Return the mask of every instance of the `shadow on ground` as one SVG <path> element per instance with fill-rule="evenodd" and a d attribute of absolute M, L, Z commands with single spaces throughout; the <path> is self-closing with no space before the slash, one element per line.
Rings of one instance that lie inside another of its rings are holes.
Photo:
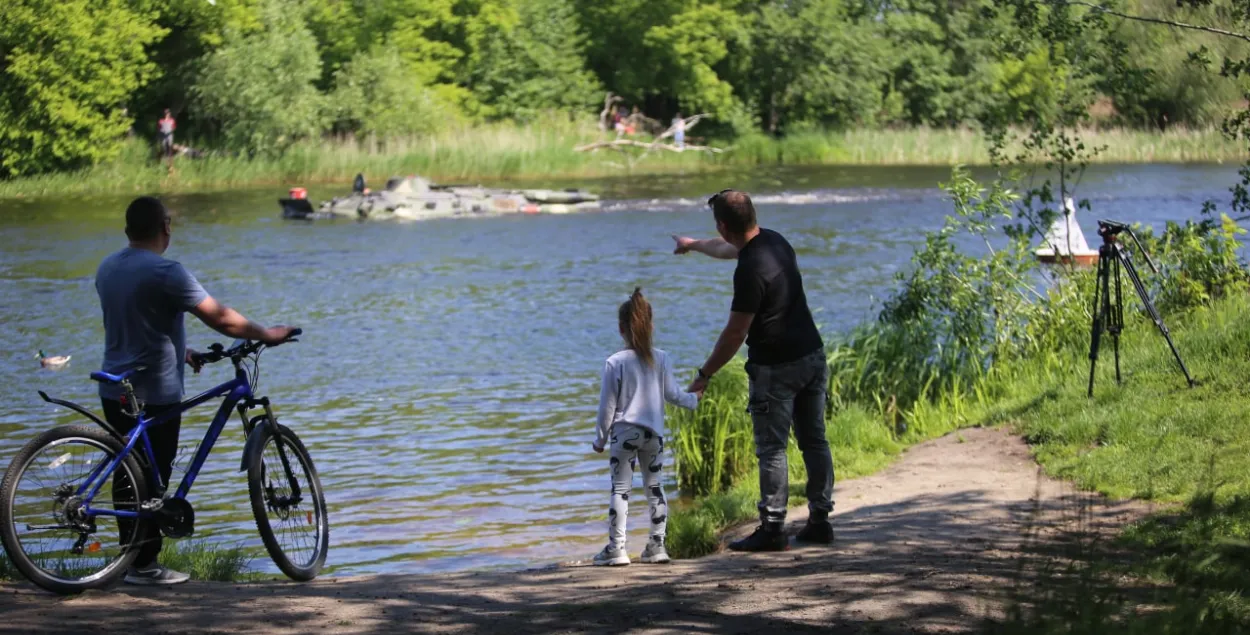
<path fill-rule="evenodd" d="M 1041 476 L 1021 441 L 998 430 L 971 430 L 915 448 L 884 473 L 838 485 L 837 542 L 832 546 L 802 546 L 782 553 L 753 554 L 722 553 L 696 560 L 608 569 L 585 566 L 564 566 L 524 572 L 487 572 L 429 576 L 376 576 L 317 581 L 309 584 L 270 583 L 247 585 L 192 583 L 181 587 L 145 589 L 118 587 L 64 600 L 19 583 L 0 586 L 1 632 L 220 633 L 261 631 L 274 633 L 447 632 L 535 633 L 596 631 L 758 633 L 781 632 L 892 633 L 977 632 L 1000 617 L 1005 600 L 1026 592 L 1044 566 L 1144 512 L 1140 505 L 1109 503 Z M 799 530 L 806 514 L 797 512 L 787 530 Z"/>

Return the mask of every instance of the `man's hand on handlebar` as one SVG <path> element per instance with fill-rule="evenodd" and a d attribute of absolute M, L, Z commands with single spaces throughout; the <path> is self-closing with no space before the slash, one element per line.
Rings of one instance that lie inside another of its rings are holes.
<path fill-rule="evenodd" d="M 194 373 L 198 374 L 204 365 L 204 361 L 200 352 L 188 348 L 186 351 L 185 360 L 186 364 L 190 366 Z"/>
<path fill-rule="evenodd" d="M 300 334 L 302 330 L 296 327 L 279 325 L 265 329 L 264 336 L 260 341 L 269 346 L 277 346 L 290 340 L 294 337 Z"/>
<path fill-rule="evenodd" d="M 264 346 L 275 346 L 288 342 L 299 341 L 294 338 L 302 334 L 302 329 L 296 327 L 278 326 L 264 330 L 265 339 L 258 341 L 246 341 L 226 350 L 220 343 L 212 344 L 207 352 L 201 352 L 188 349 L 185 362 L 197 372 L 206 364 L 210 364 L 228 358 L 237 358 L 249 355 L 256 352 Z"/>

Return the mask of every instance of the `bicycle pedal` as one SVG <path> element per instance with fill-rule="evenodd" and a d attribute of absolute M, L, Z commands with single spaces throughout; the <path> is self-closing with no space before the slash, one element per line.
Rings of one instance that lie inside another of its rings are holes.
<path fill-rule="evenodd" d="M 155 512 L 160 510 L 164 505 L 164 501 L 161 499 L 151 499 L 140 504 L 140 510 L 144 512 Z"/>

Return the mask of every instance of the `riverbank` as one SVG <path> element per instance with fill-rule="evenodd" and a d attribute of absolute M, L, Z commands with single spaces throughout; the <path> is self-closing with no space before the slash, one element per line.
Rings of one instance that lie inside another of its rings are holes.
<path fill-rule="evenodd" d="M 1250 373 L 1250 297 L 1239 293 L 1209 306 L 1166 317 L 1172 336 L 1197 384 L 1190 389 L 1165 342 L 1151 323 L 1133 311 L 1120 343 L 1124 384 L 1115 384 L 1112 358 L 1105 339 L 1093 399 L 1087 398 L 1088 358 L 1075 348 L 1024 363 L 1002 365 L 979 386 L 933 404 L 922 401 L 904 418 L 913 425 L 903 438 L 904 446 L 935 432 L 933 421 L 949 428 L 1004 425 L 1022 435 L 1046 475 L 1072 483 L 1078 490 L 1157 506 L 1164 512 L 1110 533 L 1085 534 L 1035 562 L 1043 576 L 1033 596 L 1020 596 L 999 633 L 1102 633 L 1112 623 L 1127 633 L 1189 632 L 1243 632 L 1248 625 L 1250 576 L 1250 476 L 1243 464 L 1250 447 L 1250 397 L 1242 379 Z M 710 496 L 692 509 L 676 513 L 669 524 L 699 526 L 681 515 L 701 517 L 713 537 L 737 515 L 739 520 L 753 517 L 753 473 L 727 493 Z M 836 456 L 859 453 L 870 458 L 879 452 L 834 439 L 844 414 L 830 419 L 830 439 Z M 1085 532 L 1095 517 L 1081 504 L 1073 503 L 1065 511 Z M 869 477 L 891 491 L 907 487 L 905 479 Z M 882 473 L 897 475 L 914 452 L 933 441 L 904 452 L 901 462 Z M 791 458 L 791 480 L 806 478 Z M 728 538 L 712 538 L 707 549 L 719 550 Z M 792 502 L 802 503 L 800 482 L 792 490 Z M 968 429 L 949 434 L 966 437 Z"/>
<path fill-rule="evenodd" d="M 917 446 L 878 476 L 838 482 L 835 518 L 839 541 L 832 547 L 796 547 L 785 553 L 723 554 L 664 565 L 600 568 L 580 562 L 540 570 L 420 576 L 373 576 L 319 580 L 312 583 L 229 584 L 198 582 L 171 588 L 117 587 L 63 600 L 20 584 L 0 584 L 3 632 L 80 632 L 88 615 L 96 632 L 251 632 L 260 626 L 272 633 L 458 632 L 545 633 L 623 628 L 633 632 L 705 631 L 747 633 L 762 631 L 912 633 L 976 632 L 1010 606 L 1012 591 L 1027 588 L 1033 574 L 1023 564 L 1061 543 L 1075 526 L 1062 511 L 1074 504 L 1070 487 L 1040 474 L 1020 439 L 997 429 L 976 429 Z M 1086 500 L 1093 521 L 1085 529 L 1109 530 L 1141 514 L 1138 506 Z M 801 510 L 792 517 L 787 531 L 794 533 L 805 519 Z"/>
<path fill-rule="evenodd" d="M 603 138 L 593 126 L 561 121 L 527 127 L 511 125 L 484 126 L 386 142 L 333 140 L 299 143 L 279 157 L 246 158 L 210 154 L 201 158 L 178 157 L 171 171 L 152 157 L 152 146 L 139 139 L 128 140 L 117 158 L 82 171 L 0 181 L 0 199 L 114 194 L 202 192 L 261 186 L 285 187 L 337 183 L 347 187 L 356 173 L 363 173 L 376 185 L 397 174 L 420 174 L 440 183 L 479 182 L 488 183 L 527 182 L 556 186 L 581 179 L 628 175 L 678 174 L 763 165 L 910 166 L 984 165 L 989 162 L 988 145 L 983 135 L 971 130 L 911 129 L 797 133 L 779 140 L 756 134 L 725 143 L 711 141 L 727 150 L 722 154 L 658 151 L 637 162 L 630 162 L 639 152 L 621 153 L 609 149 L 587 154 L 573 151 L 576 146 Z M 1173 129 L 1163 133 L 1123 129 L 1089 130 L 1081 133 L 1086 145 L 1107 147 L 1097 160 L 1108 163 L 1188 163 L 1241 162 L 1250 157 L 1245 146 L 1225 138 L 1217 129 L 1197 130 Z"/>

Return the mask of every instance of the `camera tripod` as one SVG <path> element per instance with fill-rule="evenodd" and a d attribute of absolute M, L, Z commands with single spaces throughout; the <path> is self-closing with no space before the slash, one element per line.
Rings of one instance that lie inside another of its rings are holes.
<path fill-rule="evenodd" d="M 1158 271 L 1130 227 L 1122 223 L 1106 220 L 1098 220 L 1098 233 L 1104 242 L 1100 247 L 1094 299 L 1094 308 L 1089 357 L 1091 361 L 1088 390 L 1088 396 L 1092 397 L 1097 359 L 1101 336 L 1104 330 L 1110 334 L 1113 343 L 1117 384 L 1121 381 L 1119 349 L 1119 336 L 1124 327 L 1121 281 L 1121 269 L 1125 271 L 1149 315 L 1163 335 L 1187 380 L 1189 386 L 1193 388 L 1194 382 L 1173 342 L 1168 329 L 1150 298 L 1127 252 L 1116 240 L 1122 231 L 1128 231 L 1154 274 Z"/>

